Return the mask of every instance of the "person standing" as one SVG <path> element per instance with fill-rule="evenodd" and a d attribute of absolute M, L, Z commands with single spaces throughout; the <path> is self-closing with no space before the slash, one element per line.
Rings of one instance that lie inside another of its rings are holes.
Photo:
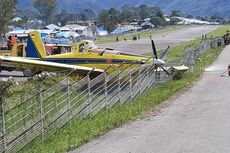
<path fill-rule="evenodd" d="M 119 37 L 117 35 L 116 40 L 117 43 L 119 41 Z"/>
<path fill-rule="evenodd" d="M 17 45 L 17 35 L 15 35 L 14 37 L 13 35 L 11 42 L 11 46 L 15 45 L 16 43 Z"/>
<path fill-rule="evenodd" d="M 12 39 L 12 36 L 9 36 L 7 42 L 7 43 L 8 50 L 12 50 L 11 49 L 12 41 L 11 43 Z"/>

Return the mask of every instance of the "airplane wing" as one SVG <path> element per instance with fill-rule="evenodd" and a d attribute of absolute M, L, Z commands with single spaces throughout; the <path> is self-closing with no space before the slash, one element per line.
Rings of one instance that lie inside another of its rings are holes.
<path fill-rule="evenodd" d="M 45 61 L 32 59 L 19 57 L 4 56 L 0 56 L 0 66 L 13 68 L 20 69 L 29 69 L 37 71 L 57 72 L 62 72 L 70 70 L 75 70 L 78 72 L 87 72 L 92 70 L 93 68 L 81 66 L 64 64 L 52 62 Z M 94 72 L 100 73 L 104 72 L 104 70 L 98 69 L 94 69 L 93 73 Z"/>

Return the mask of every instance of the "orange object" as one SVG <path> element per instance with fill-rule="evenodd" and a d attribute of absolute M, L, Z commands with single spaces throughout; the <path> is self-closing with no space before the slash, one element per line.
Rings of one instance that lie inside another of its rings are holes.
<path fill-rule="evenodd" d="M 13 36 L 11 41 L 11 45 L 13 45 L 17 44 L 17 37 Z"/>

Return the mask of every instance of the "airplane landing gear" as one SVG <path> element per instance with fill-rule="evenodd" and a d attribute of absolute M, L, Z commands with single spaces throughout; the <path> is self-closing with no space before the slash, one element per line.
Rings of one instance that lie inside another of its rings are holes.
<path fill-rule="evenodd" d="M 35 74 L 32 70 L 28 69 L 24 69 L 23 72 L 24 76 L 26 77 L 30 77 L 35 75 Z"/>

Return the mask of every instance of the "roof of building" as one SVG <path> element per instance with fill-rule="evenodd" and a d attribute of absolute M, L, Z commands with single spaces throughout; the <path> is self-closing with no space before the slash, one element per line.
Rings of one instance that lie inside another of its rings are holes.
<path fill-rule="evenodd" d="M 60 29 L 60 27 L 54 24 L 50 24 L 45 27 L 46 28 L 50 30 L 55 30 Z"/>

